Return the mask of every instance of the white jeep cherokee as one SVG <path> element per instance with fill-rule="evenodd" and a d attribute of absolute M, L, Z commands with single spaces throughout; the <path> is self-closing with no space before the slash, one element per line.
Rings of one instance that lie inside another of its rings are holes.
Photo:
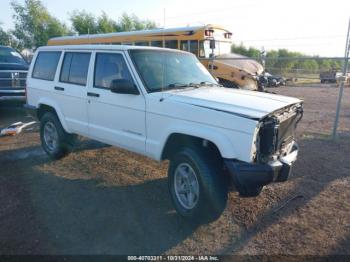
<path fill-rule="evenodd" d="M 295 128 L 302 116 L 302 101 L 294 98 L 264 93 L 225 88 L 220 86 L 212 76 L 192 54 L 176 50 L 146 47 L 107 45 L 82 45 L 78 46 L 41 47 L 37 50 L 29 71 L 27 81 L 27 101 L 26 109 L 41 121 L 40 135 L 43 148 L 51 158 L 61 158 L 71 151 L 77 134 L 138 153 L 159 161 L 170 160 L 168 172 L 168 182 L 171 198 L 178 213 L 184 217 L 209 221 L 218 218 L 226 206 L 228 190 L 233 184 L 241 196 L 257 196 L 261 191 L 263 186 L 271 182 L 288 180 L 293 162 L 297 159 L 298 147 L 294 138 Z"/>

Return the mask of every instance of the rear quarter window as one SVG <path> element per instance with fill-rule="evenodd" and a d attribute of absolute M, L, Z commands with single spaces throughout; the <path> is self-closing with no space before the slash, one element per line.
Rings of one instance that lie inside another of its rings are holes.
<path fill-rule="evenodd" d="M 45 80 L 53 81 L 54 79 L 58 63 L 60 58 L 61 52 L 57 51 L 41 51 L 37 56 L 34 67 L 32 75 L 33 79 L 34 78 Z"/>

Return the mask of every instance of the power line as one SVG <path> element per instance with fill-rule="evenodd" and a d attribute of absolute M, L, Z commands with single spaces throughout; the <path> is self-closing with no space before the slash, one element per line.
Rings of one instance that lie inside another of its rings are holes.
<path fill-rule="evenodd" d="M 323 43 L 300 43 L 282 44 L 268 44 L 264 43 L 264 47 L 278 47 L 282 46 L 291 47 L 298 47 L 303 46 L 301 47 L 318 46 L 328 46 L 332 45 L 332 46 L 336 44 L 335 42 L 327 42 Z"/>
<path fill-rule="evenodd" d="M 344 60 L 344 57 L 333 57 L 315 56 L 308 56 L 290 57 L 273 57 L 267 56 L 263 58 L 266 60 Z M 220 58 L 215 58 L 215 60 L 258 60 L 262 58 L 260 57 L 247 57 L 243 56 L 245 57 L 238 57 Z M 207 58 L 199 58 L 199 60 L 207 60 Z"/>
<path fill-rule="evenodd" d="M 335 38 L 342 38 L 345 36 L 343 35 L 326 35 L 324 36 L 311 36 L 299 37 L 283 38 L 279 38 L 261 39 L 245 39 L 241 41 L 251 42 L 266 41 L 283 41 L 296 40 L 313 39 L 318 39 Z"/>

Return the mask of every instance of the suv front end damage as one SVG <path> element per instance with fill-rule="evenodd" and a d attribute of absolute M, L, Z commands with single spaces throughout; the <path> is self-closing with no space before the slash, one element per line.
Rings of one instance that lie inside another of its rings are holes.
<path fill-rule="evenodd" d="M 225 159 L 224 162 L 233 182 L 241 196 L 257 196 L 261 191 L 263 186 L 273 182 L 283 182 L 287 180 L 291 173 L 293 163 L 296 161 L 298 153 L 298 146 L 294 139 L 296 127 L 303 115 L 303 111 L 302 104 L 300 103 L 279 110 L 265 117 L 260 121 L 255 142 L 255 150 L 252 163 L 243 162 L 233 159 Z"/>

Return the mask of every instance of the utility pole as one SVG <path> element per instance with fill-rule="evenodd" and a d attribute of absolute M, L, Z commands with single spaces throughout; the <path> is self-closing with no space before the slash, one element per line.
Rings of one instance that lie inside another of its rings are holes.
<path fill-rule="evenodd" d="M 337 102 L 336 114 L 333 128 L 332 137 L 334 141 L 337 137 L 337 130 L 339 122 L 339 118 L 340 114 L 341 104 L 343 93 L 344 87 L 344 83 L 346 80 L 347 73 L 348 69 L 349 56 L 350 48 L 350 17 L 349 19 L 348 30 L 347 35 L 346 42 L 344 59 L 343 72 L 343 76 L 340 80 L 339 93 L 338 97 Z"/>
<path fill-rule="evenodd" d="M 266 61 L 265 57 L 266 59 L 266 51 L 264 47 L 264 45 L 261 49 L 260 56 L 262 65 L 264 68 L 265 71 L 265 65 Z"/>

